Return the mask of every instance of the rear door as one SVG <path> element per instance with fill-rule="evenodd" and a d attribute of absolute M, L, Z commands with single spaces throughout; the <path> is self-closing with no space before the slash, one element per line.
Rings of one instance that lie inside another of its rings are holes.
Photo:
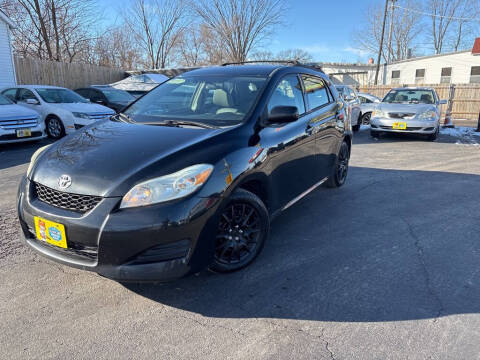
<path fill-rule="evenodd" d="M 321 178 L 329 176 L 332 168 L 336 153 L 336 146 L 338 139 L 336 127 L 337 104 L 326 83 L 322 78 L 309 75 L 303 75 L 302 78 L 304 86 L 307 106 L 307 113 L 306 117 L 311 125 L 314 129 L 315 135 L 317 158 L 316 164 Z"/>

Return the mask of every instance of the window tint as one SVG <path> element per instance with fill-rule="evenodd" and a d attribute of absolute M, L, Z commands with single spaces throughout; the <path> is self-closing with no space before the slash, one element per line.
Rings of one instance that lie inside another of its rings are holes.
<path fill-rule="evenodd" d="M 74 91 L 76 92 L 83 97 L 87 99 L 91 98 L 90 97 L 89 90 L 87 89 L 81 89 Z"/>
<path fill-rule="evenodd" d="M 277 106 L 297 106 L 299 114 L 303 114 L 305 111 L 305 105 L 304 103 L 301 85 L 296 75 L 289 75 L 282 79 L 276 88 L 267 106 L 269 114 L 273 108 Z"/>
<path fill-rule="evenodd" d="M 90 90 L 90 100 L 93 102 L 102 101 L 104 100 L 103 96 L 101 92 L 97 90 Z"/>
<path fill-rule="evenodd" d="M 13 101 L 15 101 L 15 98 L 17 90 L 16 88 L 11 88 L 13 89 L 8 89 L 2 92 L 3 95 Z"/>
<path fill-rule="evenodd" d="M 31 99 L 38 100 L 36 97 L 33 93 L 33 92 L 27 89 L 20 89 L 18 95 L 18 101 L 26 102 L 26 100 Z"/>
<path fill-rule="evenodd" d="M 358 96 L 358 97 L 362 104 L 363 103 L 372 103 L 372 101 L 367 98 L 362 96 Z"/>
<path fill-rule="evenodd" d="M 322 106 L 329 103 L 329 99 L 327 90 L 326 85 L 322 79 L 314 77 L 308 76 L 302 76 L 305 88 L 306 95 L 309 107 L 309 110 Z"/>

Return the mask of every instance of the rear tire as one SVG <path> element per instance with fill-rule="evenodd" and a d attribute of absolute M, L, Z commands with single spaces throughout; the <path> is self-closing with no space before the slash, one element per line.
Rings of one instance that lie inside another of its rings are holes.
<path fill-rule="evenodd" d="M 45 122 L 46 124 L 46 130 L 48 137 L 57 140 L 65 136 L 65 129 L 63 124 L 61 120 L 56 116 L 52 115 L 47 118 Z"/>
<path fill-rule="evenodd" d="M 350 155 L 350 150 L 348 145 L 346 141 L 342 141 L 344 142 L 341 144 L 339 152 L 336 157 L 334 166 L 333 166 L 331 174 L 326 183 L 326 186 L 330 188 L 335 188 L 343 186 L 345 184 L 348 172 L 348 168 Z"/>
<path fill-rule="evenodd" d="M 249 265 L 260 253 L 268 236 L 270 225 L 269 213 L 261 199 L 253 193 L 243 189 L 237 189 L 230 196 L 225 207 L 222 209 L 216 235 L 214 262 L 209 268 L 216 272 L 226 273 L 239 270 Z"/>

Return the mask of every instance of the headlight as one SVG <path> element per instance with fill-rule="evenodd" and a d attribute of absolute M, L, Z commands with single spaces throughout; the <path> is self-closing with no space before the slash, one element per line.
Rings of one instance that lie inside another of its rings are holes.
<path fill-rule="evenodd" d="M 379 110 L 375 110 L 373 111 L 372 112 L 371 117 L 388 117 L 387 113 L 383 111 Z"/>
<path fill-rule="evenodd" d="M 136 207 L 149 205 L 168 201 L 181 198 L 191 194 L 198 190 L 208 179 L 214 167 L 208 164 L 198 164 L 186 168 L 180 171 L 141 183 L 135 186 L 123 197 L 120 208 Z"/>
<path fill-rule="evenodd" d="M 90 119 L 89 115 L 85 113 L 73 112 L 72 111 L 73 116 L 77 118 L 80 118 L 90 120 Z"/>
<path fill-rule="evenodd" d="M 28 176 L 30 179 L 30 174 L 34 164 L 39 155 L 48 148 L 48 147 L 52 145 L 51 144 L 41 147 L 34 152 L 31 158 L 27 171 L 27 178 Z"/>
<path fill-rule="evenodd" d="M 421 120 L 436 120 L 437 115 L 436 112 L 432 111 L 433 110 L 429 110 L 424 112 L 419 115 L 418 114 L 418 119 Z"/>

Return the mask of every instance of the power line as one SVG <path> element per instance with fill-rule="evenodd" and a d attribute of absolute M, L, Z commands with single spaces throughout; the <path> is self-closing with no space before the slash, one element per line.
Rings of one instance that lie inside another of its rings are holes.
<path fill-rule="evenodd" d="M 431 17 L 444 18 L 448 18 L 454 20 L 465 21 L 480 22 L 479 18 L 468 18 L 451 16 L 441 15 L 426 12 L 413 9 L 399 6 L 397 5 L 393 5 L 393 7 L 404 10 L 410 12 L 412 12 L 424 15 Z"/>

